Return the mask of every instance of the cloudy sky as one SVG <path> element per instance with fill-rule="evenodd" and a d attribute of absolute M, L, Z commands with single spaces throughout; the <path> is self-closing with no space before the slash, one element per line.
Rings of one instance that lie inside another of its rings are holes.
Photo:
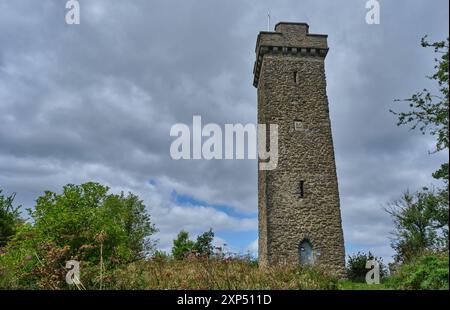
<path fill-rule="evenodd" d="M 234 252 L 256 252 L 257 226 L 256 161 L 172 161 L 169 151 L 173 139 L 169 135 L 171 126 L 179 122 L 191 124 L 193 115 L 201 115 L 204 123 L 256 123 L 256 91 L 251 84 L 256 35 L 267 28 L 267 11 L 271 12 L 273 24 L 279 21 L 299 21 L 309 23 L 311 32 L 328 34 L 330 51 L 325 61 L 339 182 L 347 254 L 360 250 L 371 250 L 387 259 L 392 255 L 388 239 L 392 224 L 382 208 L 407 189 L 415 190 L 435 182 L 430 176 L 448 154 L 428 155 L 433 148 L 433 139 L 396 126 L 396 118 L 388 111 L 395 106 L 393 99 L 406 97 L 429 84 L 424 77 L 433 70 L 433 54 L 420 47 L 420 38 L 427 33 L 433 41 L 448 37 L 448 0 L 425 0 L 381 1 L 381 25 L 365 24 L 365 0 L 342 1 L 285 0 L 281 1 L 241 0 L 222 1 L 214 0 L 135 0 L 131 1 L 81 0 L 81 25 L 65 24 L 65 0 L 0 0 L 0 187 L 7 193 L 17 192 L 17 202 L 28 208 L 44 190 L 59 191 L 64 184 L 96 181 L 109 185 L 114 192 L 129 191 L 139 194 L 145 201 L 158 228 L 159 248 L 169 250 L 173 238 L 183 228 L 195 235 L 212 227 L 216 233 L 216 243 Z"/>

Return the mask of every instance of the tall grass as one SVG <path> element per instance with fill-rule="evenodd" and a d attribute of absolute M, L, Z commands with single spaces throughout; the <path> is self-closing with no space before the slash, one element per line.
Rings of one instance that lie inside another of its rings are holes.
<path fill-rule="evenodd" d="M 286 266 L 281 265 L 263 270 L 259 269 L 256 265 L 242 259 L 201 259 L 195 258 L 181 261 L 175 260 L 154 259 L 147 261 L 141 261 L 127 266 L 114 272 L 109 279 L 111 289 L 131 289 L 158 290 L 162 289 L 227 290 L 263 290 L 267 289 L 298 290 L 338 289 L 337 280 L 316 269 L 311 268 Z"/>
<path fill-rule="evenodd" d="M 182 260 L 160 257 L 155 257 L 148 260 L 142 260 L 124 265 L 102 267 L 100 271 L 99 265 L 88 262 L 81 262 L 80 277 L 83 288 L 94 290 L 100 289 L 119 290 L 164 290 L 169 289 L 186 290 L 190 289 L 197 290 L 203 289 L 208 290 L 270 290 L 274 289 L 289 290 L 321 290 L 338 289 L 338 281 L 334 278 L 317 269 L 282 265 L 261 270 L 252 260 L 240 258 L 220 258 L 210 259 L 194 257 Z M 71 289 L 76 290 L 77 286 L 70 286 L 64 281 L 67 270 L 59 259 L 49 260 L 47 259 L 33 266 L 18 264 L 0 265 L 0 289 Z"/>

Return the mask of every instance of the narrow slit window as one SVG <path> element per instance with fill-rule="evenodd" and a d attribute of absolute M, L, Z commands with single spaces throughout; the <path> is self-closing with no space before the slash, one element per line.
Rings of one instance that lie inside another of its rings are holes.
<path fill-rule="evenodd" d="M 295 84 L 299 84 L 299 73 L 300 72 L 296 71 L 294 73 L 294 80 Z"/>
<path fill-rule="evenodd" d="M 304 198 L 304 187 L 305 181 L 300 181 L 299 186 L 299 192 L 300 198 Z"/>

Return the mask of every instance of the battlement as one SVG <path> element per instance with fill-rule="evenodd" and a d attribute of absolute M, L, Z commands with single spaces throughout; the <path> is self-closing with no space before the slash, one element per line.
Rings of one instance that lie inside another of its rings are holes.
<path fill-rule="evenodd" d="M 264 31 L 259 33 L 256 45 L 256 59 L 253 72 L 254 74 L 254 79 L 253 86 L 258 87 L 260 69 L 263 61 L 264 54 L 284 54 L 304 56 L 311 56 L 326 57 L 328 52 L 327 35 L 319 34 L 309 34 L 309 25 L 306 23 L 280 22 L 275 26 L 275 32 L 268 32 Z"/>

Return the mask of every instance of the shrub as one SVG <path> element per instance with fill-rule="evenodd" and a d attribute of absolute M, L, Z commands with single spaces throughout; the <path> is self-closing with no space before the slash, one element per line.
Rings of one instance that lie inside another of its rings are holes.
<path fill-rule="evenodd" d="M 78 255 L 86 261 L 99 261 L 99 245 L 103 244 L 103 256 L 122 262 L 137 260 L 144 257 L 151 249 L 148 237 L 155 232 L 155 228 L 150 222 L 150 216 L 146 213 L 145 206 L 139 198 L 132 194 L 125 196 L 123 193 L 119 195 L 108 194 L 109 188 L 97 183 L 88 183 L 80 185 L 65 185 L 62 194 L 47 192 L 37 199 L 35 210 L 30 213 L 35 223 L 33 227 L 36 233 L 37 237 L 50 239 L 60 246 L 69 246 L 71 255 Z M 103 240 L 99 240 L 100 234 Z"/>
<path fill-rule="evenodd" d="M 348 256 L 346 271 L 348 279 L 357 282 L 365 282 L 366 273 L 370 270 L 365 267 L 368 260 L 374 260 L 379 263 L 380 271 L 380 279 L 383 279 L 386 275 L 386 269 L 381 258 L 375 257 L 370 251 L 368 254 L 361 252 L 356 253 L 351 256 Z"/>
<path fill-rule="evenodd" d="M 70 185 L 64 186 L 62 194 L 47 192 L 37 199 L 36 207 L 30 214 L 33 220 L 33 224 L 25 224 L 20 226 L 17 232 L 0 255 L 0 288 L 9 288 L 54 289 L 67 288 L 64 275 L 67 271 L 64 264 L 68 260 L 76 260 L 81 262 L 85 272 L 91 271 L 96 277 L 88 276 L 88 283 L 84 285 L 92 288 L 102 282 L 102 278 L 98 279 L 99 271 L 111 271 L 118 266 L 143 259 L 152 248 L 149 236 L 156 231 L 155 227 L 151 224 L 149 216 L 146 212 L 145 206 L 139 198 L 133 194 L 125 195 L 108 194 L 109 188 L 96 183 L 88 183 L 80 185 Z"/>
<path fill-rule="evenodd" d="M 0 188 L 0 248 L 6 245 L 7 241 L 15 234 L 18 224 L 21 222 L 19 210 L 21 206 L 14 207 L 13 203 L 15 198 L 15 194 L 9 195 L 11 196 L 6 197 L 2 195 L 2 191 Z"/>
<path fill-rule="evenodd" d="M 448 253 L 443 253 L 439 254 L 435 253 L 430 253 L 415 258 L 411 262 L 402 264 L 394 275 L 390 277 L 389 281 L 387 283 L 388 286 L 394 289 L 427 290 L 449 290 L 449 258 Z"/>
<path fill-rule="evenodd" d="M 400 200 L 390 203 L 386 211 L 391 215 L 395 228 L 391 245 L 396 253 L 395 258 L 396 262 L 407 263 L 414 258 L 434 249 L 442 249 L 448 247 L 448 191 L 442 191 L 438 192 L 425 188 L 423 190 L 412 194 L 407 191 Z"/>

